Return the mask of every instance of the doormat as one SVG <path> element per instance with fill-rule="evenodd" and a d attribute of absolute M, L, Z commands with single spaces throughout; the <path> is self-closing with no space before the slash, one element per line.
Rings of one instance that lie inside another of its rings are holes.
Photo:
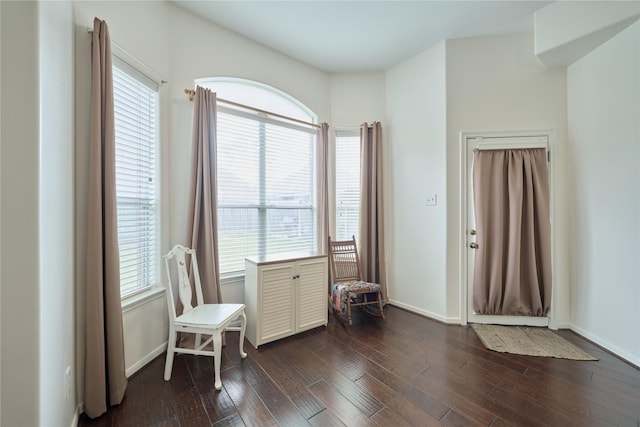
<path fill-rule="evenodd" d="M 544 328 L 513 326 L 505 326 L 482 324 L 472 324 L 471 326 L 486 348 L 498 352 L 534 356 L 549 357 L 575 360 L 596 361 L 597 359 L 548 329 Z"/>

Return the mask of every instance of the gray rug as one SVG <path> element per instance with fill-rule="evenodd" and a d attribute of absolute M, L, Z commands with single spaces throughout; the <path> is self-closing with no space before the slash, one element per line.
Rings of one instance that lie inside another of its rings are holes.
<path fill-rule="evenodd" d="M 598 359 L 590 355 L 547 328 L 512 326 L 503 326 L 483 324 L 471 324 L 472 327 L 486 348 L 498 352 L 503 352 L 524 355 L 560 358 L 564 359 L 593 361 Z"/>

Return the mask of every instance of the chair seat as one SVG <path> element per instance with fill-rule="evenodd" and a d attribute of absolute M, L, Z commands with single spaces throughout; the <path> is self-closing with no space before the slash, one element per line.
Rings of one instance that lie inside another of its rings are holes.
<path fill-rule="evenodd" d="M 350 293 L 377 293 L 381 291 L 381 287 L 380 284 L 361 281 L 350 281 L 348 282 L 337 282 L 332 287 L 332 303 L 334 307 L 339 313 L 344 314 L 347 312 L 347 299 Z"/>
<path fill-rule="evenodd" d="M 235 320 L 244 309 L 244 304 L 203 304 L 196 307 L 190 311 L 181 315 L 176 318 L 175 324 L 182 326 L 203 326 L 217 328 L 224 327 L 226 323 Z"/>

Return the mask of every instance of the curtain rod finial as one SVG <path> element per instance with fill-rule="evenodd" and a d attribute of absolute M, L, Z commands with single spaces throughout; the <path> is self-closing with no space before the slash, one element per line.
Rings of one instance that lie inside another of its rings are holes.
<path fill-rule="evenodd" d="M 193 99 L 196 93 L 195 90 L 189 89 L 185 89 L 184 92 L 186 94 L 189 96 L 189 101 L 193 101 Z"/>

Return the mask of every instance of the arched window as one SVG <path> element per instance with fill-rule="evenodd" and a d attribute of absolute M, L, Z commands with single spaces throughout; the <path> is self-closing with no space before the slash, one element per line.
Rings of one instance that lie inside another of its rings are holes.
<path fill-rule="evenodd" d="M 245 257 L 294 252 L 314 252 L 317 247 L 315 137 L 315 128 L 246 109 L 238 108 L 219 102 L 217 126 L 217 167 L 218 235 L 220 272 L 223 279 L 244 275 Z M 212 89 L 220 98 L 308 122 L 315 122 L 315 115 L 303 104 L 279 90 L 257 82 L 233 78 L 213 78 L 195 81 L 198 85 Z"/>
<path fill-rule="evenodd" d="M 301 102 L 286 93 L 266 84 L 250 80 L 230 77 L 215 77 L 195 80 L 197 85 L 210 89 L 216 93 L 218 97 L 229 100 L 263 110 L 283 115 L 307 122 L 316 123 L 317 119 L 316 115 L 307 107 Z"/>

